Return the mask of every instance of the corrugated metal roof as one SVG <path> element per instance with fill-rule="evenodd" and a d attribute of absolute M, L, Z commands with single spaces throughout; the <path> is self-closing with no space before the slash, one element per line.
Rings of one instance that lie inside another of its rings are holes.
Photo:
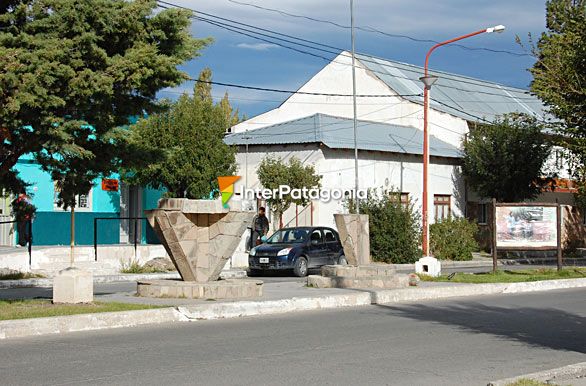
<path fill-rule="evenodd" d="M 526 90 L 502 85 L 495 83 L 440 71 L 430 71 L 430 74 L 440 77 L 431 89 L 431 108 L 448 113 L 470 121 L 493 121 L 496 116 L 514 112 L 529 114 L 539 119 L 544 119 L 547 114 L 544 106 L 541 101 Z M 424 71 L 422 67 L 399 62 L 386 60 L 362 54 L 357 54 L 357 59 L 369 70 L 389 87 L 399 94 L 415 94 L 422 93 L 423 85 L 419 79 Z M 423 104 L 423 98 L 419 96 L 404 97 L 413 102 Z"/>
<path fill-rule="evenodd" d="M 225 137 L 224 142 L 230 145 L 266 145 L 308 143 L 322 143 L 326 146 L 333 149 L 354 149 L 353 123 L 352 119 L 319 114 L 315 114 L 310 116 L 265 127 L 246 132 L 231 134 Z M 358 120 L 358 149 L 366 150 L 421 155 L 422 151 L 423 132 L 413 127 Z M 430 155 L 435 156 L 458 158 L 462 156 L 458 148 L 431 135 L 430 140 Z"/>

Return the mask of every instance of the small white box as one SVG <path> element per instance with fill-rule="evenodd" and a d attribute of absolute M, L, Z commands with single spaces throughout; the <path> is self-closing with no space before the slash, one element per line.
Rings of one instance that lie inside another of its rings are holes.
<path fill-rule="evenodd" d="M 441 262 L 435 258 L 430 256 L 425 256 L 418 260 L 415 264 L 415 269 L 416 273 L 428 275 L 433 277 L 437 277 L 441 275 Z"/>

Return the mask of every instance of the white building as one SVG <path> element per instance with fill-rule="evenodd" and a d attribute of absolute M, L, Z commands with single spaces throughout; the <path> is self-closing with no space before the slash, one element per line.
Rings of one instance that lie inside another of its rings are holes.
<path fill-rule="evenodd" d="M 283 158 L 296 157 L 305 163 L 312 163 L 322 178 L 322 186 L 349 189 L 354 188 L 354 159 L 351 57 L 348 52 L 342 52 L 280 106 L 234 126 L 225 142 L 240 146 L 237 158 L 241 179 L 236 186 L 236 192 L 242 183 L 251 188 L 259 188 L 256 171 L 260 161 L 268 155 L 275 155 Z M 422 193 L 422 149 L 423 111 L 422 84 L 418 78 L 423 75 L 423 69 L 416 66 L 357 54 L 356 69 L 359 164 L 359 188 L 392 188 L 403 193 L 420 206 Z M 431 91 L 431 108 L 429 118 L 431 146 L 429 206 L 432 216 L 463 215 L 469 195 L 460 173 L 458 150 L 467 132 L 478 122 L 489 121 L 504 113 L 521 112 L 543 119 L 545 114 L 543 104 L 525 90 L 448 73 L 432 71 L 439 79 Z M 345 210 L 339 201 L 315 202 L 307 208 L 291 208 L 284 216 L 284 223 L 289 225 L 306 224 L 333 225 L 333 214 Z"/>

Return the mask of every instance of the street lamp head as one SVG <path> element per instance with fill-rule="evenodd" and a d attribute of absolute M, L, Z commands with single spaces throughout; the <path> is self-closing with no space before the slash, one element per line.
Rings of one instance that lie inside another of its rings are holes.
<path fill-rule="evenodd" d="M 491 33 L 495 32 L 496 33 L 501 33 L 505 31 L 506 27 L 503 25 L 496 25 L 498 26 L 491 27 L 486 29 L 486 33 Z"/>
<path fill-rule="evenodd" d="M 424 84 L 426 89 L 430 90 L 432 86 L 438 79 L 438 77 L 436 76 L 427 75 L 429 76 L 424 76 L 419 78 Z"/>

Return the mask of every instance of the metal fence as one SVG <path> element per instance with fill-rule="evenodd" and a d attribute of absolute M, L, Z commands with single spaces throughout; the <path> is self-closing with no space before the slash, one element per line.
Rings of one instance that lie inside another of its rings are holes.
<path fill-rule="evenodd" d="M 134 221 L 133 230 L 133 242 L 135 254 L 136 257 L 137 246 L 138 244 L 138 222 L 146 219 L 146 217 L 98 217 L 93 219 L 93 236 L 94 256 L 96 262 L 98 259 L 98 221 L 107 220 L 113 221 L 111 220 L 121 221 L 123 220 Z"/>
<path fill-rule="evenodd" d="M 32 224 L 32 220 L 28 220 L 26 225 L 28 228 L 29 237 L 28 242 L 29 268 L 32 264 L 32 251 L 33 237 Z M 9 220 L 11 221 L 0 221 L 0 227 L 5 226 L 8 224 L 13 224 L 10 226 L 14 229 L 15 224 L 18 224 L 18 221 L 14 220 Z"/>
<path fill-rule="evenodd" d="M 14 227 L 12 223 L 14 221 L 12 216 L 8 215 L 0 215 L 0 246 L 14 246 L 14 239 L 15 231 Z"/>

